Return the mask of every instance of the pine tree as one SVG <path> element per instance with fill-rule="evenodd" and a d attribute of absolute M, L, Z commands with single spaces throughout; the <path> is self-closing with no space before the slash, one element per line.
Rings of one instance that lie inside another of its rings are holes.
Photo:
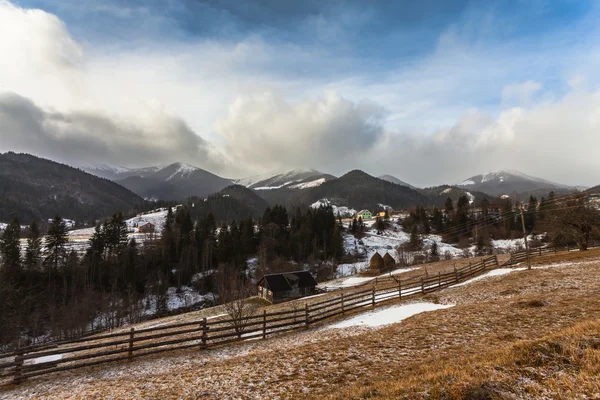
<path fill-rule="evenodd" d="M 66 245 L 68 241 L 67 234 L 67 227 L 61 216 L 56 216 L 52 221 L 49 227 L 46 239 L 45 252 L 45 258 L 44 262 L 47 270 L 50 276 L 58 271 L 66 256 Z"/>
<path fill-rule="evenodd" d="M 439 255 L 438 245 L 436 241 L 433 241 L 433 242 L 430 249 L 430 257 L 431 261 L 439 261 L 440 258 Z"/>
<path fill-rule="evenodd" d="M 42 244 L 42 240 L 41 233 L 37 224 L 34 220 L 29 227 L 29 233 L 27 241 L 27 248 L 25 254 L 25 268 L 28 272 L 32 272 L 38 270 L 41 260 Z"/>
<path fill-rule="evenodd" d="M 21 264 L 20 241 L 20 226 L 18 218 L 15 217 L 7 226 L 4 232 L 0 238 L 0 255 L 1 255 L 4 268 L 5 279 L 18 281 L 21 277 Z"/>

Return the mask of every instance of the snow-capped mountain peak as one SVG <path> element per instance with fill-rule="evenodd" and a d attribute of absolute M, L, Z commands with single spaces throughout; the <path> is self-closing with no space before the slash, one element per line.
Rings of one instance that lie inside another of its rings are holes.
<path fill-rule="evenodd" d="M 538 189 L 569 189 L 569 186 L 556 183 L 541 178 L 533 177 L 518 171 L 510 170 L 498 170 L 471 177 L 461 182 L 458 186 L 484 192 L 485 193 L 496 196 L 508 193 L 517 192 L 517 193 L 526 192 Z"/>
<path fill-rule="evenodd" d="M 167 167 L 168 168 L 175 169 L 169 177 L 167 177 L 166 181 L 168 181 L 176 177 L 183 177 L 188 176 L 192 173 L 200 169 L 200 168 L 194 166 L 189 164 L 177 162 Z"/>
<path fill-rule="evenodd" d="M 296 189 L 305 189 L 319 186 L 326 181 L 334 178 L 333 176 L 311 169 L 294 169 L 285 171 L 272 171 L 265 174 L 257 175 L 246 178 L 235 180 L 234 183 L 256 190 L 269 190 L 285 188 Z"/>

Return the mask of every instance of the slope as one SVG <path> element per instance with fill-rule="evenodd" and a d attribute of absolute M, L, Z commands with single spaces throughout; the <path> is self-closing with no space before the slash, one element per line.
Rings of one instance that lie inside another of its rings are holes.
<path fill-rule="evenodd" d="M 144 202 L 140 197 L 123 187 L 109 180 L 97 177 L 72 167 L 30 155 L 10 153 L 0 154 L 0 221 L 6 221 L 16 214 L 24 223 L 36 219 L 41 220 L 51 218 L 57 214 L 76 221 L 92 223 L 115 212 L 130 212 Z"/>
<path fill-rule="evenodd" d="M 144 198 L 148 198 L 164 200 L 182 200 L 188 197 L 195 196 L 206 196 L 215 193 L 232 184 L 231 180 L 223 178 L 197 167 L 182 163 L 175 163 L 155 170 L 148 168 L 138 170 L 138 174 L 127 177 L 116 182 L 133 191 Z"/>
<path fill-rule="evenodd" d="M 539 189 L 544 189 L 548 190 L 557 189 L 571 189 L 568 185 L 551 182 L 544 179 L 529 176 L 525 174 L 515 171 L 496 171 L 485 174 L 477 175 L 467 179 L 462 182 L 457 186 L 464 189 L 483 192 L 489 195 L 493 196 L 510 195 L 514 193 L 530 192 Z"/>
<path fill-rule="evenodd" d="M 395 184 L 408 187 L 412 189 L 416 189 L 417 188 L 399 179 L 394 176 L 385 174 L 387 175 L 384 175 L 378 176 L 378 178 Z"/>

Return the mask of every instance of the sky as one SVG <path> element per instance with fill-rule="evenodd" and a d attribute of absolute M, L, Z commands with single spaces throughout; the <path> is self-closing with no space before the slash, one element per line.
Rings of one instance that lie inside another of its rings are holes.
<path fill-rule="evenodd" d="M 295 168 L 312 168 L 337 175 L 359 168 L 374 175 L 390 174 L 419 187 L 459 182 L 473 175 L 501 169 L 517 170 L 557 182 L 591 186 L 600 184 L 600 3 L 591 0 L 463 1 L 312 1 L 292 2 L 273 0 L 0 0 L 0 151 L 26 152 L 75 165 L 111 165 L 139 167 L 182 161 L 233 179 Z"/>

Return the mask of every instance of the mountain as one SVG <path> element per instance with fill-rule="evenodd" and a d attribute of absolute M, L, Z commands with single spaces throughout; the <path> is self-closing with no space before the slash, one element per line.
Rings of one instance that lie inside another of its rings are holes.
<path fill-rule="evenodd" d="M 247 178 L 236 180 L 233 183 L 240 185 L 256 190 L 272 190 L 285 188 L 292 189 L 305 189 L 319 186 L 323 183 L 336 178 L 332 175 L 323 173 L 312 169 L 306 170 L 293 170 L 282 172 L 274 172 L 266 174 L 254 176 Z"/>
<path fill-rule="evenodd" d="M 399 185 L 408 187 L 412 189 L 416 189 L 415 187 L 391 175 L 383 175 L 378 177 L 378 179 L 380 179 Z"/>
<path fill-rule="evenodd" d="M 377 210 L 383 204 L 396 209 L 411 207 L 426 203 L 427 198 L 417 191 L 406 186 L 402 186 L 371 176 L 360 170 L 354 170 L 338 178 L 325 182 L 317 187 L 304 190 L 297 196 L 296 203 L 303 205 L 310 205 L 322 199 L 328 199 L 338 206 L 347 206 L 358 210 L 363 209 Z"/>
<path fill-rule="evenodd" d="M 268 206 L 267 202 L 260 197 L 252 190 L 240 185 L 231 185 L 217 193 L 211 195 L 206 198 L 193 197 L 188 199 L 192 218 L 199 218 L 211 213 L 218 224 L 224 223 L 228 223 L 234 220 L 240 220 L 247 217 L 260 218 Z"/>
<path fill-rule="evenodd" d="M 494 196 L 510 195 L 515 192 L 518 193 L 534 191 L 538 189 L 572 189 L 568 186 L 548 181 L 540 178 L 532 177 L 516 171 L 497 171 L 481 175 L 477 175 L 467 179 L 462 182 L 457 186 L 464 189 L 483 192 L 489 195 Z"/>
<path fill-rule="evenodd" d="M 143 203 L 143 199 L 127 189 L 109 180 L 92 175 L 76 168 L 26 154 L 8 153 L 0 154 L 0 221 L 8 221 L 15 214 L 25 223 L 35 219 L 44 221 L 57 215 L 77 221 L 93 223 L 98 219 L 106 217 L 115 212 L 131 212 Z"/>
<path fill-rule="evenodd" d="M 494 198 L 482 192 L 472 190 L 468 190 L 453 186 L 445 185 L 421 189 L 416 189 L 428 198 L 428 205 L 432 205 L 440 207 L 444 206 L 448 197 L 455 203 L 464 195 L 468 197 L 471 204 L 478 206 L 483 199 L 490 201 Z"/>
<path fill-rule="evenodd" d="M 207 171 L 191 165 L 182 163 L 175 163 L 164 167 L 152 167 L 133 170 L 120 174 L 126 178 L 115 181 L 118 183 L 145 198 L 149 199 L 172 200 L 182 200 L 188 197 L 195 196 L 203 197 L 215 193 L 232 184 L 231 180 L 220 177 Z"/>
<path fill-rule="evenodd" d="M 115 166 L 104 164 L 95 165 L 83 164 L 76 165 L 76 167 L 96 176 L 108 179 L 115 181 L 124 179 L 133 176 L 137 176 L 146 177 L 165 167 L 166 166 L 154 166 L 142 168 L 130 168 L 119 166 Z"/>

